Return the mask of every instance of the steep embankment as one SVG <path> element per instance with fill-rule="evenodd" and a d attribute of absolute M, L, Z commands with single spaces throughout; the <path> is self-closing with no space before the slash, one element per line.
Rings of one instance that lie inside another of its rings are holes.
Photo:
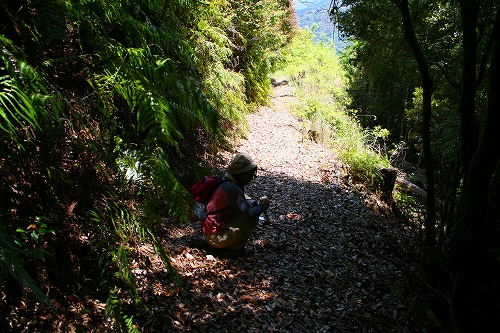
<path fill-rule="evenodd" d="M 301 240 L 271 226 L 260 226 L 251 238 L 249 246 L 254 252 L 252 256 L 236 259 L 219 258 L 208 253 L 197 225 L 187 224 L 171 228 L 165 239 L 165 245 L 175 267 L 184 281 L 186 293 L 182 296 L 168 285 L 163 269 L 154 263 L 149 267 L 139 267 L 137 271 L 148 310 L 136 317 L 147 332 L 183 331 L 200 332 L 298 332 L 413 331 L 419 326 L 412 322 L 410 313 L 413 301 L 405 275 L 392 264 L 399 261 L 413 242 L 413 237 L 394 222 L 380 219 L 362 205 L 346 183 L 335 154 L 322 146 L 303 137 L 299 121 L 290 114 L 288 104 L 293 98 L 293 89 L 288 86 L 276 87 L 272 107 L 262 107 L 258 113 L 249 116 L 250 131 L 247 138 L 239 143 L 238 150 L 248 152 L 260 165 L 258 176 L 248 188 L 247 193 L 253 197 L 267 195 L 273 203 L 268 213 L 271 220 L 276 226 L 305 239 Z"/>

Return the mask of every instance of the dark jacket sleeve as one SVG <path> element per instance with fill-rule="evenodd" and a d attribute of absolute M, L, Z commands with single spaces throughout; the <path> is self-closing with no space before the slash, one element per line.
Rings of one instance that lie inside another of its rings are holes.
<path fill-rule="evenodd" d="M 252 218 L 257 217 L 265 211 L 266 207 L 260 204 L 252 205 L 252 204 L 257 202 L 254 200 L 247 200 L 245 197 L 244 191 L 237 185 L 228 181 L 226 186 L 226 190 L 230 199 L 231 204 L 243 215 L 248 218 Z"/>

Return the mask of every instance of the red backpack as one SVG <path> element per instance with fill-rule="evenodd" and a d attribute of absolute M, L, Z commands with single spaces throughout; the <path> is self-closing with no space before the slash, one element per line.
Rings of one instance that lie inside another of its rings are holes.
<path fill-rule="evenodd" d="M 213 193 L 217 188 L 224 180 L 221 176 L 205 176 L 204 178 L 198 181 L 191 187 L 190 192 L 196 204 L 193 207 L 192 215 L 191 219 L 195 221 L 204 221 L 206 217 L 206 206 L 210 198 Z"/>
<path fill-rule="evenodd" d="M 192 196 L 195 201 L 203 204 L 207 204 L 209 200 L 211 195 L 216 189 L 224 180 L 222 177 L 216 176 L 205 176 L 204 178 L 198 181 L 191 187 L 190 192 Z"/>

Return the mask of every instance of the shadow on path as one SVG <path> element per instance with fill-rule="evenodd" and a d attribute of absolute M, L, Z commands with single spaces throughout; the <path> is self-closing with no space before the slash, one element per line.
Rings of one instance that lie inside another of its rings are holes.
<path fill-rule="evenodd" d="M 150 303 L 156 306 L 140 315 L 149 325 L 147 331 L 226 332 L 410 332 L 415 331 L 410 315 L 413 299 L 408 293 L 408 283 L 392 262 L 391 258 L 404 256 L 400 249 L 406 247 L 409 256 L 415 240 L 411 233 L 404 230 L 395 222 L 381 220 L 370 211 L 337 179 L 326 179 L 325 183 L 300 181 L 282 174 L 262 173 L 246 190 L 251 197 L 267 195 L 272 203 L 267 215 L 275 225 L 314 242 L 317 246 L 311 246 L 277 229 L 261 224 L 250 239 L 248 246 L 253 252 L 252 256 L 233 259 L 220 258 L 211 254 L 204 242 L 197 224 L 184 224 L 173 227 L 165 244 L 174 264 L 185 284 L 185 293 L 162 291 L 150 296 Z"/>

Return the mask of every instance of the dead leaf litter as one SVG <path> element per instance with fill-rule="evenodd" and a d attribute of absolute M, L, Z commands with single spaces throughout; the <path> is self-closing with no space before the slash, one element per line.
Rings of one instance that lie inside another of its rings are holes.
<path fill-rule="evenodd" d="M 272 202 L 267 215 L 275 227 L 261 223 L 251 238 L 247 247 L 253 253 L 239 258 L 223 258 L 214 253 L 206 246 L 197 224 L 189 223 L 166 227 L 164 246 L 183 283 L 180 288 L 175 284 L 159 258 L 151 260 L 149 267 L 139 267 L 134 271 L 147 309 L 134 317 L 144 332 L 420 332 L 411 315 L 415 300 L 409 279 L 393 264 L 404 260 L 415 252 L 416 236 L 391 218 L 378 215 L 365 206 L 352 189 L 337 157 L 334 152 L 303 136 L 299 120 L 290 113 L 290 104 L 294 99 L 292 86 L 275 87 L 271 107 L 262 107 L 258 112 L 248 116 L 249 134 L 238 144 L 238 151 L 244 151 L 253 156 L 259 166 L 257 178 L 247 187 L 247 194 L 255 198 L 266 194 Z M 145 248 L 141 251 L 152 252 L 152 248 Z"/>

